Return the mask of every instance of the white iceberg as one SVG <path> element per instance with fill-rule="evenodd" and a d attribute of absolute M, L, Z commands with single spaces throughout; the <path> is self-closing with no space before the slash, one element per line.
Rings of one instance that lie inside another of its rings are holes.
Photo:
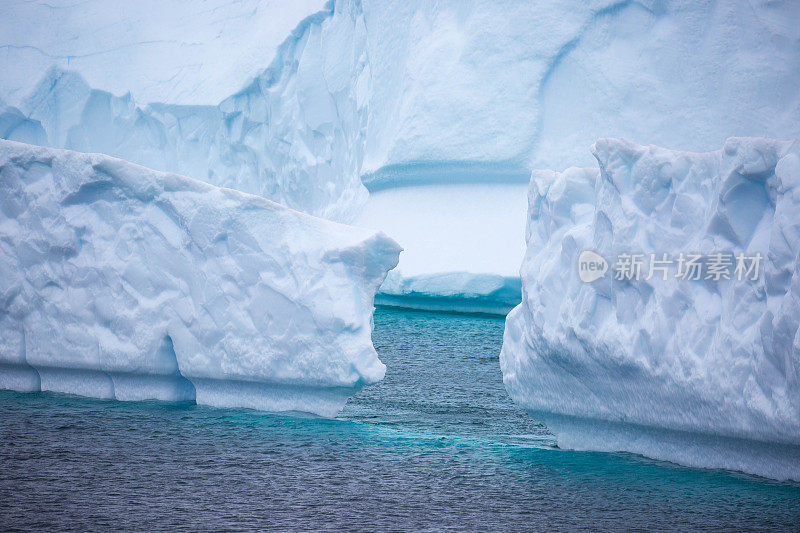
<path fill-rule="evenodd" d="M 702 2 L 557 1 L 497 3 L 467 0 L 461 2 L 334 0 L 322 6 L 311 0 L 284 5 L 212 0 L 202 4 L 146 1 L 143 7 L 119 0 L 43 4 L 13 0 L 0 6 L 0 95 L 8 105 L 0 120 L 0 138 L 104 154 L 258 195 L 311 214 L 351 224 L 370 208 L 367 191 L 377 196 L 408 185 L 527 184 L 532 168 L 564 169 L 567 165 L 592 163 L 587 148 L 598 137 L 612 135 L 688 150 L 708 150 L 720 146 L 728 136 L 800 136 L 800 99 L 794 97 L 800 78 L 800 10 L 795 2 L 761 3 L 737 0 L 721 5 Z M 501 241 L 474 240 L 469 256 L 504 260 L 499 267 L 458 260 L 440 269 L 435 258 L 423 266 L 412 259 L 426 253 L 425 235 L 395 236 L 407 251 L 399 283 L 383 291 L 408 303 L 421 293 L 446 299 L 464 293 L 467 276 L 481 285 L 514 283 L 523 244 L 519 238 L 499 251 Z M 443 210 L 454 213 L 450 226 L 465 228 L 457 242 L 469 241 L 472 211 L 459 215 L 456 202 Z M 505 297 L 467 298 L 463 301 L 503 310 L 511 304 Z M 489 202 L 483 215 L 496 227 L 512 217 Z M 450 257 L 454 241 L 434 229 L 441 258 Z M 398 192 L 399 204 L 382 218 L 400 218 L 410 213 Z M 497 233 L 515 237 L 522 231 L 516 219 Z"/>
<path fill-rule="evenodd" d="M 561 173 L 534 171 L 529 194 L 528 249 L 521 269 L 523 301 L 507 318 L 501 361 L 505 385 L 515 401 L 555 432 L 560 446 L 576 449 L 632 452 L 692 466 L 733 469 L 779 479 L 800 480 L 800 203 L 800 141 L 731 138 L 721 151 L 706 153 L 679 152 L 604 138 L 592 148 L 600 169 L 571 168 Z M 684 279 L 676 269 L 648 271 L 682 254 L 703 253 L 701 279 Z M 585 250 L 590 253 L 603 275 L 579 277 L 578 258 Z M 728 278 L 715 279 L 712 265 L 716 252 L 732 258 Z M 646 254 L 641 276 L 629 276 L 625 254 Z M 754 258 L 761 254 L 760 272 L 737 273 L 738 257 Z M 662 263 L 652 263 L 651 252 Z"/>
<path fill-rule="evenodd" d="M 345 217 L 366 198 L 357 182 L 374 183 L 525 180 L 533 168 L 565 169 L 567 165 L 592 163 L 586 148 L 598 137 L 613 135 L 688 150 L 712 150 L 731 136 L 796 137 L 800 102 L 794 95 L 800 76 L 800 8 L 794 2 L 766 3 L 732 0 L 725 7 L 689 1 L 670 2 L 568 1 L 489 3 L 473 0 L 450 4 L 424 1 L 333 0 L 322 6 L 311 0 L 285 5 L 218 1 L 179 3 L 150 0 L 133 7 L 123 0 L 39 3 L 10 0 L 0 8 L 0 97 L 42 127 L 50 146 L 109 154 L 144 165 L 259 194 L 320 216 Z M 323 200 L 341 207 L 326 209 Z M 67 76 L 50 67 L 75 72 Z"/>
<path fill-rule="evenodd" d="M 0 141 L 0 387 L 21 390 L 45 390 L 123 400 L 155 399 L 278 411 L 299 410 L 332 417 L 357 388 L 381 380 L 385 370 L 371 343 L 373 298 L 387 271 L 396 265 L 400 247 L 380 233 L 314 218 L 259 197 L 152 170 L 114 158 Z"/>

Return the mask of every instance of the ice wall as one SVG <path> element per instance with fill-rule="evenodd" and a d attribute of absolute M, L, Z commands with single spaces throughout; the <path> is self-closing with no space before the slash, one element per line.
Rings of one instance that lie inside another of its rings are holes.
<path fill-rule="evenodd" d="M 800 141 L 731 138 L 721 151 L 705 153 L 679 152 L 612 139 L 599 140 L 592 148 L 600 170 L 572 168 L 560 173 L 534 171 L 529 194 L 528 249 L 521 269 L 523 301 L 508 317 L 501 358 L 505 385 L 515 401 L 555 432 L 560 446 L 579 449 L 632 452 L 693 466 L 733 469 L 775 478 L 800 480 L 800 197 Z M 704 253 L 700 278 L 680 276 L 677 262 L 648 278 L 652 252 L 659 259 L 677 261 L 681 254 Z M 583 250 L 591 250 L 607 261 L 608 271 L 592 283 L 579 279 L 578 260 Z M 736 255 L 764 257 L 757 274 L 736 275 Z M 726 278 L 715 279 L 709 256 L 719 252 L 734 257 Z M 639 276 L 632 276 L 620 254 L 646 254 Z"/>
<path fill-rule="evenodd" d="M 400 247 L 380 233 L 330 222 L 299 213 L 259 197 L 217 187 L 177 175 L 158 172 L 100 154 L 84 154 L 0 140 L 0 387 L 21 390 L 45 390 L 124 400 L 156 399 L 273 410 L 298 410 L 333 416 L 357 388 L 381 380 L 385 370 L 371 344 L 373 297 L 389 269 L 396 265 Z"/>
<path fill-rule="evenodd" d="M 52 9 L 33 3 L 4 3 L 4 26 L 0 27 L 9 67 L 0 75 L 0 88 L 43 77 L 49 65 L 72 69 L 88 80 L 91 88 L 121 94 L 131 90 L 144 115 L 157 120 L 160 115 L 140 103 L 221 105 L 226 120 L 240 119 L 266 145 L 292 141 L 284 128 L 269 126 L 277 119 L 288 118 L 328 142 L 315 144 L 304 134 L 307 159 L 295 158 L 293 166 L 336 165 L 336 159 L 325 160 L 325 151 L 350 150 L 355 173 L 368 181 L 435 180 L 444 173 L 449 181 L 468 175 L 494 179 L 516 179 L 533 167 L 563 169 L 569 164 L 591 164 L 586 149 L 596 138 L 610 134 L 687 149 L 710 149 L 732 136 L 794 137 L 800 115 L 800 95 L 796 89 L 800 68 L 800 6 L 795 1 L 726 3 L 605 1 L 591 2 L 493 2 L 478 0 L 453 3 L 338 0 L 311 14 L 312 2 L 293 7 L 255 9 L 257 15 L 276 20 L 276 30 L 246 34 L 247 5 L 208 5 L 208 11 L 165 3 L 153 11 L 122 9 L 96 2 L 60 7 L 69 17 L 50 15 Z M 41 117 L 51 143 L 63 144 L 67 131 L 81 121 L 80 114 Z M 308 14 L 281 45 L 262 44 L 261 66 L 241 43 L 260 43 L 261 34 L 286 35 L 284 27 Z M 149 89 L 137 87 L 136 79 L 148 79 L 147 68 L 178 71 L 176 84 L 188 87 L 176 92 L 164 81 Z M 165 54 L 150 50 L 141 32 L 149 30 L 160 44 L 166 27 L 179 43 Z M 53 59 L 36 61 L 36 69 L 22 72 L 23 52 L 41 45 Z M 56 91 L 51 77 L 38 90 L 38 100 L 66 101 L 78 96 Z M 30 114 L 34 112 L 21 90 L 4 89 L 4 100 Z M 219 64 L 227 62 L 252 71 L 248 77 L 227 75 Z M 124 85 L 133 49 L 143 58 Z M 191 138 L 195 128 L 173 128 L 169 135 Z M 240 87 L 223 94 L 197 86 L 229 87 L 234 82 Z M 108 21 L 115 33 L 97 37 L 101 21 Z M 86 62 L 97 54 L 105 58 L 102 71 Z M 94 28 L 90 16 L 77 21 L 81 9 L 97 15 Z M 205 68 L 222 71 L 225 81 L 207 75 Z M 352 139 L 351 144 L 332 146 L 339 135 Z M 56 36 L 45 37 L 41 28 L 57 28 Z M 234 21 L 220 29 L 223 13 Z M 212 43 L 206 34 L 212 30 L 221 35 Z M 235 128 L 224 142 L 237 143 Z M 75 98 L 78 112 L 83 107 L 82 98 Z M 180 98 L 183 92 L 203 97 Z"/>
<path fill-rule="evenodd" d="M 352 221 L 355 208 L 362 204 L 368 194 L 358 178 L 366 116 L 363 110 L 369 78 L 364 42 L 365 32 L 357 5 L 333 13 L 331 8 L 306 18 L 265 64 L 271 65 L 241 89 L 216 105 L 182 105 L 166 102 L 141 105 L 130 93 L 120 96 L 89 86 L 78 72 L 50 69 L 30 96 L 17 107 L 8 105 L 0 111 L 0 117 L 25 116 L 26 122 L 9 122 L 0 133 L 3 138 L 110 155 L 156 169 L 184 174 L 213 184 L 260 195 L 301 211 L 339 221 Z M 15 79 L 18 72 L 4 74 Z"/>

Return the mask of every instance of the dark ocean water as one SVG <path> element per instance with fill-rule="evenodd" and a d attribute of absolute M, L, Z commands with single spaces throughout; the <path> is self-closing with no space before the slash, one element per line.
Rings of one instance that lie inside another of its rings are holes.
<path fill-rule="evenodd" d="M 628 529 L 694 530 L 743 529 L 799 530 L 800 526 L 800 485 L 775 482 L 729 472 L 690 469 L 626 454 L 583 453 L 553 449 L 553 436 L 510 402 L 503 388 L 498 360 L 504 322 L 500 319 L 386 310 L 376 311 L 374 343 L 388 369 L 385 381 L 354 396 L 337 420 L 148 402 L 107 402 L 50 394 L 0 393 L 0 529 L 72 530 L 345 529 L 569 530 Z"/>

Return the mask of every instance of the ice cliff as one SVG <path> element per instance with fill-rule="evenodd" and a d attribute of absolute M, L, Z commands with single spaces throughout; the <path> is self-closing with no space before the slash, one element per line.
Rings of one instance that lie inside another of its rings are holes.
<path fill-rule="evenodd" d="M 334 13 L 331 8 L 302 20 L 287 40 L 262 61 L 270 67 L 252 73 L 244 87 L 214 104 L 139 103 L 131 93 L 115 95 L 102 88 L 90 88 L 79 71 L 65 71 L 60 66 L 49 69 L 30 95 L 0 110 L 0 136 L 7 139 L 81 151 L 107 154 L 155 169 L 187 175 L 206 182 L 259 195 L 292 208 L 337 221 L 352 221 L 355 208 L 364 202 L 368 194 L 358 178 L 366 117 L 364 110 L 369 79 L 364 42 L 365 31 L 356 5 Z M 20 71 L 8 70 L 3 77 L 19 78 Z M 185 54 L 182 61 L 189 63 L 193 55 Z"/>
<path fill-rule="evenodd" d="M 76 22 L 75 13 L 86 6 L 59 5 L 58 17 L 39 3 L 9 2 L 0 7 L 6 17 L 0 36 L 0 88 L 8 105 L 0 121 L 4 138 L 117 156 L 156 169 L 174 172 L 260 195 L 305 212 L 344 222 L 358 221 L 369 190 L 383 195 L 380 205 L 392 207 L 391 196 L 400 188 L 433 184 L 524 184 L 533 168 L 563 169 L 572 164 L 591 164 L 587 148 L 597 138 L 612 135 L 689 150 L 712 150 L 731 136 L 795 137 L 800 134 L 800 4 L 791 1 L 722 3 L 638 1 L 458 2 L 334 0 L 313 14 L 313 2 L 280 12 L 277 33 L 309 11 L 279 47 L 257 35 L 245 39 L 247 7 L 209 4 L 207 10 L 154 6 L 152 17 L 91 2 L 97 17 Z M 506 279 L 520 261 L 519 242 L 501 268 L 483 272 L 480 261 L 440 271 L 432 264 L 422 268 L 413 260 L 415 243 L 435 241 L 446 249 L 449 232 L 439 224 L 403 243 L 409 254 L 400 261 L 401 287 L 414 286 L 431 295 L 439 291 L 425 279 Z M 241 42 L 263 42 L 265 70 L 253 70 L 247 82 L 242 72 L 257 65 L 254 48 L 241 49 Z M 180 58 L 174 81 L 159 72 L 147 75 L 147 64 L 173 65 Z M 57 30 L 56 37 L 26 28 L 43 15 Z M 521 208 L 504 233 L 517 235 L 525 211 Z M 485 257 L 498 252 L 489 239 L 474 242 Z M 25 98 L 22 81 L 41 77 L 43 82 Z M 399 192 L 396 210 L 384 212 L 400 219 L 408 210 Z M 166 42 L 159 28 L 172 25 L 174 43 Z M 133 74 L 118 75 L 116 65 L 131 64 Z M 229 88 L 235 79 L 239 88 L 223 95 L 219 87 Z M 270 17 L 256 10 L 253 17 L 266 23 Z M 95 29 L 88 20 L 108 21 Z M 467 225 L 463 216 L 448 223 Z M 222 14 L 233 9 L 230 24 Z"/>
<path fill-rule="evenodd" d="M 201 143 L 215 153 L 203 152 L 206 172 L 185 174 L 269 195 L 271 188 L 309 187 L 312 192 L 360 177 L 371 189 L 400 183 L 525 181 L 532 168 L 562 169 L 572 164 L 591 164 L 586 148 L 608 134 L 684 149 L 710 149 L 731 136 L 795 137 L 800 116 L 800 97 L 795 89 L 800 70 L 800 5 L 793 1 L 756 3 L 740 0 L 723 3 L 610 1 L 495 2 L 476 0 L 457 2 L 335 0 L 298 23 L 280 46 L 264 45 L 263 65 L 257 66 L 251 52 L 232 55 L 244 39 L 245 7 L 208 4 L 235 20 L 233 29 L 216 30 L 223 15 L 161 2 L 151 14 L 97 1 L 59 7 L 63 17 L 47 16 L 60 40 L 36 25 L 50 8 L 35 2 L 4 2 L 0 87 L 8 87 L 0 97 L 42 126 L 52 146 L 110 153 L 163 170 L 179 171 L 197 155 L 180 149 L 182 144 Z M 204 70 L 179 69 L 178 58 L 183 66 L 208 61 L 216 72 L 226 62 L 253 72 L 217 81 L 216 86 L 229 87 L 233 80 L 241 86 L 225 95 L 203 89 L 209 82 Z M 157 79 L 142 65 L 123 87 L 118 73 L 130 60 L 182 73 L 174 83 L 187 88 L 173 92 L 166 81 L 139 87 L 140 79 Z M 163 54 L 152 52 L 144 38 L 163 44 L 157 32 L 167 25 L 177 43 Z M 114 32 L 85 20 L 76 22 L 76 13 L 87 8 L 113 23 Z M 309 1 L 290 12 L 273 14 L 285 25 L 313 7 Z M 189 39 L 209 39 L 194 26 L 219 33 L 218 39 L 192 47 Z M 360 200 L 345 189 L 336 189 L 328 200 Z M 297 199 L 298 206 L 320 215 L 321 204 Z M 10 89 L 42 79 L 31 93 Z M 106 129 L 93 136 L 92 131 L 100 117 L 106 119 Z M 276 181 L 281 169 L 294 171 L 284 184 Z M 50 65 L 75 71 L 74 75 L 46 71 Z M 104 57 L 102 65 L 88 64 L 96 56 Z M 31 61 L 30 54 L 53 58 Z M 155 34 L 139 38 L 145 27 Z M 161 161 L 152 152 L 166 152 Z M 37 69 L 22 72 L 32 62 Z"/>
<path fill-rule="evenodd" d="M 515 401 L 555 432 L 560 446 L 575 449 L 631 452 L 693 466 L 734 469 L 779 479 L 800 480 L 800 210 L 800 142 L 731 137 L 720 151 L 705 153 L 679 152 L 612 139 L 599 140 L 592 148 L 600 169 L 570 168 L 563 172 L 535 171 L 530 184 L 526 255 L 521 268 L 523 301 L 507 318 L 501 361 L 505 385 Z M 587 249 L 607 263 L 584 282 L 579 275 L 579 256 Z M 694 253 L 703 254 L 698 275 L 680 276 L 678 260 Z M 737 274 L 737 256 L 747 257 L 763 256 L 759 269 Z M 727 279 L 713 271 L 717 252 L 731 258 Z M 645 254 L 638 276 L 626 267 L 632 254 Z"/>
<path fill-rule="evenodd" d="M 297 410 L 332 416 L 358 387 L 381 380 L 385 370 L 371 344 L 373 297 L 389 269 L 396 265 L 400 247 L 380 233 L 322 220 L 257 197 L 172 174 L 155 171 L 111 157 L 0 141 L 0 387 L 21 390 L 45 390 L 124 400 L 156 399 L 274 410 Z"/>

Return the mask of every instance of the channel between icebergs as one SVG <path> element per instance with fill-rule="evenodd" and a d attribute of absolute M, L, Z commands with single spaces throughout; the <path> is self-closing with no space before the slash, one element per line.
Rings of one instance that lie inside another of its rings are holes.
<path fill-rule="evenodd" d="M 526 208 L 526 185 L 519 183 L 455 183 L 451 180 L 444 183 L 420 185 L 406 185 L 372 192 L 356 222 L 360 226 L 381 229 L 403 244 L 404 249 L 397 267 L 389 273 L 375 300 L 379 305 L 441 311 L 481 313 L 505 316 L 519 302 L 521 296 L 518 267 L 524 253 L 524 223 Z"/>
<path fill-rule="evenodd" d="M 530 184 L 527 235 L 528 247 L 522 269 L 523 302 L 507 318 L 501 361 L 505 384 L 513 399 L 554 431 L 561 445 L 569 448 L 628 451 L 692 466 L 734 469 L 779 479 L 800 479 L 800 216 L 800 140 L 734 139 L 727 140 L 722 151 L 706 153 L 679 152 L 607 139 L 598 141 L 593 150 L 601 169 L 569 169 L 563 172 L 535 171 Z M 590 284 L 578 279 L 577 260 L 581 250 L 593 250 L 611 263 L 622 253 L 666 253 L 674 257 L 683 252 L 763 254 L 763 274 L 757 281 L 660 279 L 616 280 L 612 273 Z"/>
<path fill-rule="evenodd" d="M 388 270 L 396 265 L 400 247 L 380 233 L 318 219 L 255 196 L 156 171 L 100 154 L 86 154 L 0 141 L 0 387 L 21 390 L 46 390 L 119 400 L 157 399 L 274 410 L 298 410 L 333 416 L 356 389 L 382 379 L 385 369 L 371 344 L 372 299 Z"/>

